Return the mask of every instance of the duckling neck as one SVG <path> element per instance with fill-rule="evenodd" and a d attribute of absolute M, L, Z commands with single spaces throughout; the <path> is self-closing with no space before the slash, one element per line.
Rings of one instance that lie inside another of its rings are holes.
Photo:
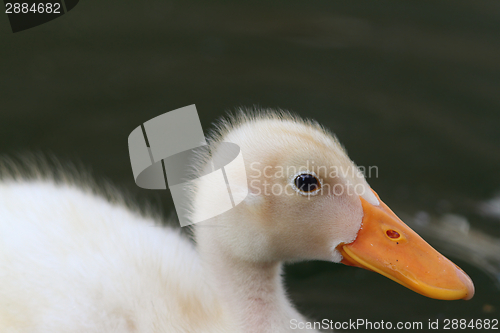
<path fill-rule="evenodd" d="M 203 230 L 203 232 L 197 232 L 197 245 L 204 267 L 208 281 L 221 301 L 222 305 L 238 325 L 242 332 L 290 332 L 291 319 L 295 319 L 300 322 L 305 320 L 291 305 L 285 294 L 281 276 L 282 268 L 282 263 L 277 261 L 273 262 L 249 262 L 235 258 L 221 249 L 220 244 L 210 239 L 210 234 L 218 230 Z M 219 229 L 216 227 L 206 227 L 212 229 Z"/>

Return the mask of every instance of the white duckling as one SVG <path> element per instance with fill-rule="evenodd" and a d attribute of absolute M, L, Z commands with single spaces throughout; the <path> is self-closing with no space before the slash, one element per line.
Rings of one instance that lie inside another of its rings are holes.
<path fill-rule="evenodd" d="M 232 174 L 236 191 L 248 184 L 249 193 L 239 205 L 223 214 L 194 225 L 195 246 L 175 229 L 162 226 L 158 218 L 142 215 L 119 199 L 109 201 L 89 188 L 42 178 L 5 177 L 0 183 L 0 332 L 65 333 L 76 332 L 288 332 L 307 320 L 294 309 L 285 293 L 281 276 L 282 263 L 287 261 L 324 260 L 362 267 L 378 272 L 423 295 L 441 299 L 470 299 L 474 293 L 472 281 L 463 271 L 433 249 L 391 212 L 371 189 L 335 137 L 314 122 L 307 122 L 283 113 L 268 113 L 252 116 L 241 115 L 230 121 L 221 123 L 217 133 L 209 139 L 217 155 L 217 144 L 223 141 L 239 144 L 244 158 L 247 176 Z M 203 179 L 193 190 L 192 217 L 209 216 L 226 187 Z M 203 172 L 208 157 L 200 157 L 198 172 Z"/>

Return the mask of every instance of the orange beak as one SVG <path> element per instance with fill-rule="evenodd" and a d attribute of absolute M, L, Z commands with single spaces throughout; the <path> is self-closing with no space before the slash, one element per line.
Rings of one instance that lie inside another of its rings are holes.
<path fill-rule="evenodd" d="M 416 233 L 400 220 L 379 198 L 380 206 L 375 206 L 360 197 L 364 213 L 362 225 L 354 242 L 347 244 L 337 246 L 343 257 L 342 263 L 371 270 L 381 274 L 416 292 L 428 297 L 442 300 L 471 299 L 474 294 L 474 284 L 467 274 L 456 265 L 433 248 Z"/>

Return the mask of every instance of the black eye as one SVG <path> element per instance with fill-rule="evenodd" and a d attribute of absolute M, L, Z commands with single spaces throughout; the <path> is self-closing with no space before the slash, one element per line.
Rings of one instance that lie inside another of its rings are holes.
<path fill-rule="evenodd" d="M 308 193 L 314 192 L 318 190 L 320 188 L 321 184 L 318 178 L 315 176 L 311 174 L 307 173 L 305 173 L 297 175 L 294 181 L 295 185 L 301 192 Z"/>

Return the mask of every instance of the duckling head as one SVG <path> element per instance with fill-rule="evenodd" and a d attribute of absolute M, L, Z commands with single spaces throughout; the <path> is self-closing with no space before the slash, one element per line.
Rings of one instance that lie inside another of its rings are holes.
<path fill-rule="evenodd" d="M 226 169 L 227 177 L 231 179 L 233 195 L 244 193 L 244 199 L 235 207 L 224 213 L 195 225 L 197 234 L 203 234 L 224 253 L 240 261 L 259 263 L 282 261 L 319 260 L 338 262 L 375 271 L 425 296 L 440 299 L 470 299 L 475 291 L 471 280 L 461 269 L 435 250 L 397 217 L 380 199 L 370 187 L 361 171 L 349 157 L 335 136 L 313 121 L 306 121 L 288 114 L 268 112 L 252 116 L 242 115 L 221 123 L 215 135 L 211 137 L 212 157 L 217 157 L 220 142 L 230 142 L 239 145 L 243 157 L 246 173 L 233 169 Z M 212 180 L 200 178 L 193 195 L 193 218 L 209 216 L 223 194 L 227 192 L 226 184 L 217 183 Z M 209 157 L 205 156 L 200 164 L 202 170 Z"/>

